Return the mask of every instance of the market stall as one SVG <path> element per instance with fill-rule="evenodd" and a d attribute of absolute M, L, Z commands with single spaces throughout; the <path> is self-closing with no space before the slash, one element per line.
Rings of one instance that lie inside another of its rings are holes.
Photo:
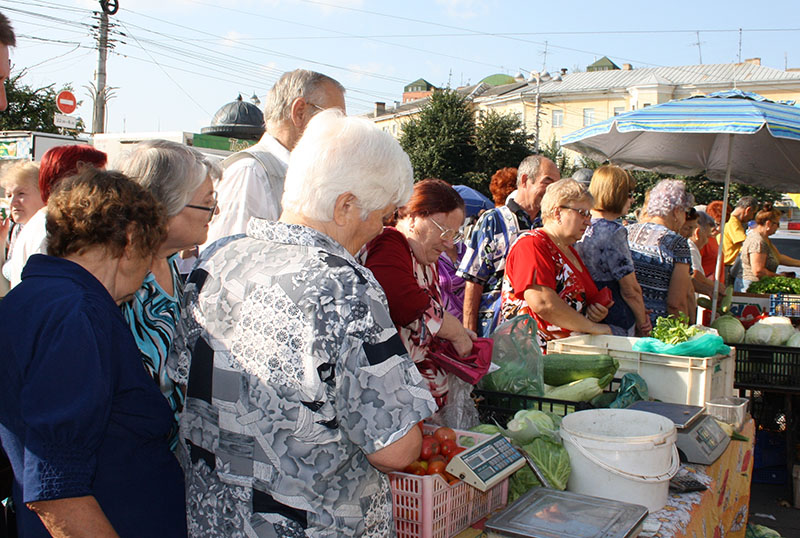
<path fill-rule="evenodd" d="M 642 532 L 641 536 L 671 537 L 713 535 L 717 527 L 728 536 L 745 536 L 755 428 L 747 412 L 747 401 L 733 397 L 735 351 L 724 345 L 720 336 L 671 321 L 665 334 L 679 334 L 686 340 L 663 347 L 649 339 L 583 335 L 550 342 L 547 354 L 538 357 L 539 366 L 525 371 L 502 360 L 500 369 L 486 376 L 480 385 L 494 390 L 474 390 L 483 423 L 470 432 L 454 431 L 456 456 L 451 446 L 444 458 L 432 457 L 425 440 L 423 459 L 427 461 L 392 476 L 398 536 L 476 536 L 488 521 L 488 529 L 504 517 L 522 518 L 514 511 L 536 507 L 543 503 L 554 511 L 536 511 L 537 516 L 563 530 L 563 536 L 573 536 L 567 531 L 597 521 L 597 510 L 583 518 L 575 508 L 593 497 L 619 505 L 608 514 L 628 512 L 631 518 L 627 532 Z M 693 351 L 695 356 L 664 353 L 697 341 L 704 337 L 705 345 Z M 673 487 L 685 486 L 688 477 L 706 490 L 678 493 Z M 495 444 L 490 456 L 482 443 L 497 443 L 500 437 L 508 444 Z M 440 435 L 436 428 L 426 424 L 425 433 Z M 527 467 L 516 454 L 520 454 L 533 465 Z M 603 462 L 604 451 L 615 455 Z M 471 466 L 475 476 L 463 470 Z M 598 419 L 584 419 L 598 413 Z"/>

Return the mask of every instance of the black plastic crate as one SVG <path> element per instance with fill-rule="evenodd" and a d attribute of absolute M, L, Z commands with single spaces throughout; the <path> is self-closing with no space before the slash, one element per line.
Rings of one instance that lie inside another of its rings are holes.
<path fill-rule="evenodd" d="M 547 412 L 551 412 L 562 417 L 569 413 L 579 410 L 592 408 L 591 404 L 584 402 L 577 403 L 571 401 L 552 399 L 541 397 L 521 395 L 475 389 L 472 394 L 475 399 L 481 422 L 491 424 L 495 423 L 504 426 L 518 410 L 536 409 Z"/>
<path fill-rule="evenodd" d="M 800 349 L 782 346 L 772 346 L 752 344 L 736 344 L 736 364 L 734 382 L 736 388 L 790 392 L 800 394 Z"/>
<path fill-rule="evenodd" d="M 750 407 L 752 416 L 759 429 L 772 431 L 774 432 L 785 431 L 789 426 L 786 407 L 785 395 L 783 393 L 759 391 L 752 391 L 750 398 L 751 403 Z"/>

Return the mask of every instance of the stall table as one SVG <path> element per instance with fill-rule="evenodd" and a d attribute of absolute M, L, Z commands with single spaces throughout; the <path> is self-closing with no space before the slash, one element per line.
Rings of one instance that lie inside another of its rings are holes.
<path fill-rule="evenodd" d="M 688 474 L 709 487 L 703 492 L 671 494 L 664 508 L 648 516 L 646 527 L 658 525 L 658 530 L 641 536 L 651 536 L 655 538 L 744 538 L 748 519 L 755 433 L 754 421 L 750 418 L 740 431 L 749 441 L 733 441 L 713 465 L 683 464 L 678 474 Z M 459 534 L 456 538 L 477 538 L 481 536 L 484 520 Z"/>

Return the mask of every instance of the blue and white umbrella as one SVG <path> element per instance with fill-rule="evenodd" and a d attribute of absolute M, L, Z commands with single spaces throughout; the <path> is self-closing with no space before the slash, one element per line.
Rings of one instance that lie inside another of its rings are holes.
<path fill-rule="evenodd" d="M 800 108 L 786 104 L 773 102 L 755 94 L 734 90 L 712 94 L 707 97 L 695 97 L 667 102 L 622 114 L 597 124 L 588 126 L 564 137 L 561 145 L 600 161 L 607 160 L 624 168 L 650 170 L 663 173 L 693 176 L 703 174 L 712 180 L 723 180 L 729 177 L 738 182 L 762 186 L 785 192 L 795 192 L 800 184 Z"/>
<path fill-rule="evenodd" d="M 711 179 L 725 181 L 723 200 L 727 202 L 730 180 L 765 187 L 784 192 L 796 192 L 800 183 L 800 108 L 783 103 L 775 103 L 755 94 L 733 90 L 711 94 L 706 97 L 695 97 L 664 103 L 625 113 L 569 134 L 562 139 L 562 146 L 601 161 L 609 161 L 624 168 L 650 170 L 663 173 L 693 176 L 702 174 Z M 723 204 L 722 226 L 724 231 L 727 204 Z M 718 256 L 717 272 L 721 263 L 722 248 Z M 715 290 L 713 302 L 717 299 Z"/>

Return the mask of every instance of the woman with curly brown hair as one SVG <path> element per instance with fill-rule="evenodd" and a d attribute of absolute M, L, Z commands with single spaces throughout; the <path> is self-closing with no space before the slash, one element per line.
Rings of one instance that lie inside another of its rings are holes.
<path fill-rule="evenodd" d="M 89 169 L 65 180 L 49 198 L 46 219 L 48 255 L 33 254 L 22 272 L 22 281 L 0 302 L 0 338 L 6 345 L 0 367 L 0 442 L 10 458 L 16 479 L 13 492 L 20 535 L 32 537 L 61 536 L 186 536 L 186 524 L 183 476 L 178 462 L 166 444 L 172 421 L 171 409 L 142 364 L 137 346 L 119 308 L 140 286 L 166 233 L 164 210 L 149 193 L 122 174 Z"/>

